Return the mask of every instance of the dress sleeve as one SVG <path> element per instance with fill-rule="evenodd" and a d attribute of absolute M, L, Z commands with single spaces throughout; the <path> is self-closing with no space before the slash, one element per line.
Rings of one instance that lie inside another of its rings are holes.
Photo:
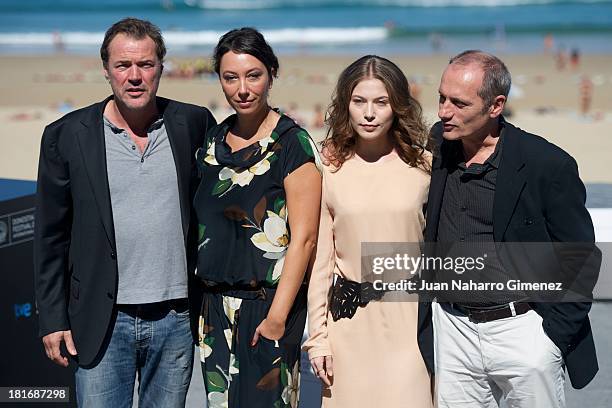
<path fill-rule="evenodd" d="M 283 149 L 282 164 L 282 177 L 283 179 L 304 164 L 310 162 L 317 164 L 319 162 L 318 157 L 318 152 L 315 145 L 310 136 L 305 130 L 299 128 L 290 135 L 285 138 Z"/>
<path fill-rule="evenodd" d="M 309 353 L 309 358 L 331 355 L 331 347 L 328 340 L 327 319 L 329 292 L 332 282 L 333 271 L 335 266 L 335 253 L 333 227 L 333 217 L 328 205 L 327 197 L 329 197 L 327 177 L 324 171 L 320 220 L 316 253 L 312 273 L 309 280 L 308 301 L 308 321 L 309 339 L 304 343 L 303 350 Z"/>

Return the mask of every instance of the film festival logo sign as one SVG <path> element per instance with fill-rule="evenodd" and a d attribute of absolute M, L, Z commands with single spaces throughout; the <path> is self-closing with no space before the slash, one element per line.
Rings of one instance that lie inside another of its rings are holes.
<path fill-rule="evenodd" d="M 6 214 L 0 217 L 0 248 L 14 245 L 26 242 L 33 239 L 35 222 L 34 208 L 31 208 L 14 213 Z"/>
<path fill-rule="evenodd" d="M 594 243 L 556 243 L 546 242 L 530 243 L 483 242 L 479 243 L 362 243 L 361 264 L 361 287 L 379 292 L 379 299 L 393 301 L 438 301 L 464 303 L 501 304 L 513 301 L 553 302 L 572 302 L 591 301 L 593 289 L 598 279 L 602 256 L 600 248 Z"/>
<path fill-rule="evenodd" d="M 0 220 L 0 246 L 1 246 L 7 243 L 9 238 L 8 234 L 9 230 L 8 231 L 8 226 L 5 220 Z"/>

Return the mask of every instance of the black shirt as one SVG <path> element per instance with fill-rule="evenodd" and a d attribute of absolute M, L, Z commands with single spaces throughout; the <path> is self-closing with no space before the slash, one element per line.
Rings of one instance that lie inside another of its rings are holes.
<path fill-rule="evenodd" d="M 470 271 L 453 277 L 464 280 L 471 279 L 478 282 L 507 282 L 509 277 L 502 267 L 496 254 L 493 231 L 493 208 L 498 169 L 501 163 L 504 135 L 503 122 L 500 122 L 500 131 L 494 152 L 482 164 L 474 163 L 466 167 L 462 144 L 459 140 L 451 142 L 448 159 L 444 162 L 448 171 L 438 229 L 438 243 L 457 243 L 446 256 L 461 257 L 472 257 L 485 256 L 485 268 L 481 271 Z M 487 307 L 518 300 L 517 296 L 503 291 L 454 293 L 452 298 L 461 304 L 472 306 Z"/>
<path fill-rule="evenodd" d="M 501 152 L 503 144 L 503 134 L 500 134 L 495 150 L 483 164 L 474 163 L 467 167 L 464 158 L 461 141 L 452 142 L 449 158 L 445 162 L 447 166 L 448 175 L 445 187 L 443 204 L 441 208 L 440 221 L 438 228 L 438 242 L 493 242 L 493 205 L 498 167 L 501 160 Z"/>

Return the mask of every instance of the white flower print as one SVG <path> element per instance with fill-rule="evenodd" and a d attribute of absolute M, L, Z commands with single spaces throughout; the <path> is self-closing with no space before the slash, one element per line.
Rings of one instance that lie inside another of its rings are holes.
<path fill-rule="evenodd" d="M 251 237 L 251 240 L 258 249 L 265 251 L 264 257 L 270 259 L 279 259 L 283 257 L 289 243 L 289 237 L 285 218 L 269 210 L 267 212 L 268 218 L 264 221 L 263 232 L 258 232 Z M 284 212 L 282 209 L 280 213 Z"/>
<path fill-rule="evenodd" d="M 224 336 L 225 338 L 229 349 L 231 350 L 232 340 L 233 334 L 231 329 L 225 329 L 224 332 Z"/>
<path fill-rule="evenodd" d="M 239 370 L 235 355 L 233 354 L 234 353 L 230 354 L 229 373 L 231 375 L 235 375 L 239 373 Z"/>
<path fill-rule="evenodd" d="M 199 340 L 200 358 L 202 362 L 211 355 L 212 349 L 210 346 L 212 338 L 207 338 L 207 333 L 204 332 L 204 328 L 205 326 L 203 317 L 200 317 L 200 321 L 198 326 L 199 334 Z"/>
<path fill-rule="evenodd" d="M 208 404 L 209 408 L 228 408 L 228 392 L 227 389 L 224 393 L 213 391 L 208 394 Z"/>
<path fill-rule="evenodd" d="M 210 165 L 217 165 L 219 164 L 216 159 L 215 154 L 215 141 L 211 142 L 207 149 L 205 159 L 204 157 L 204 162 Z"/>
<path fill-rule="evenodd" d="M 259 143 L 261 147 L 261 153 L 262 153 L 267 150 L 268 145 L 273 142 L 274 142 L 274 139 L 271 134 L 270 136 L 267 137 L 260 140 L 259 139 Z"/>
<path fill-rule="evenodd" d="M 277 260 L 274 267 L 272 274 L 272 281 L 275 282 L 280 278 L 283 269 L 284 263 L 285 258 L 283 253 L 283 257 Z"/>
<path fill-rule="evenodd" d="M 299 383 L 300 379 L 299 366 L 298 361 L 296 361 L 293 368 L 291 373 L 287 368 L 286 372 L 287 378 L 287 384 L 283 390 L 282 395 L 282 399 L 284 404 L 292 408 L 298 408 L 299 390 Z"/>
<path fill-rule="evenodd" d="M 222 168 L 218 175 L 220 182 L 227 180 L 231 180 L 231 185 L 227 186 L 225 191 L 220 196 L 224 195 L 236 186 L 243 187 L 249 185 L 255 176 L 262 175 L 266 173 L 271 167 L 269 159 L 274 155 L 274 152 L 268 152 L 264 158 L 247 169 L 234 170 L 233 168 L 227 167 Z"/>
<path fill-rule="evenodd" d="M 229 296 L 223 296 L 223 305 L 224 311 L 230 322 L 233 323 L 234 321 L 235 312 L 240 309 L 241 304 L 243 299 Z"/>

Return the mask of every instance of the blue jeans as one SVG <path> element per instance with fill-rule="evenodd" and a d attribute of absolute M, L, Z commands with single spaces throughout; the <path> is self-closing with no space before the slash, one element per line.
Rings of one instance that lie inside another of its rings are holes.
<path fill-rule="evenodd" d="M 185 307 L 174 307 L 170 301 L 155 304 L 141 305 L 125 305 L 118 307 L 117 315 L 109 342 L 99 363 L 91 368 L 76 368 L 76 393 L 79 407 L 94 408 L 132 408 L 135 379 L 138 373 L 139 385 L 139 407 L 184 407 L 192 373 L 194 347 L 190 327 L 189 310 Z"/>

